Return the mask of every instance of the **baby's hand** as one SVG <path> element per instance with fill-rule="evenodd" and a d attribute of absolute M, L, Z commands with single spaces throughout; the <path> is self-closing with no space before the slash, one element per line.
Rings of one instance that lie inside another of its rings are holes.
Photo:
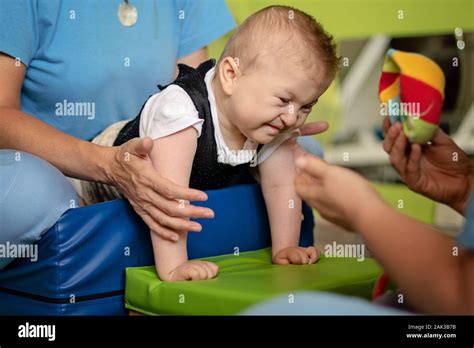
<path fill-rule="evenodd" d="M 320 251 L 311 246 L 306 248 L 298 247 L 290 247 L 280 250 L 273 258 L 273 263 L 278 264 L 311 264 L 316 262 L 319 259 Z"/>
<path fill-rule="evenodd" d="M 218 273 L 218 266 L 213 263 L 205 261 L 188 261 L 175 268 L 170 274 L 170 281 L 195 280 L 205 280 L 214 278 Z"/>

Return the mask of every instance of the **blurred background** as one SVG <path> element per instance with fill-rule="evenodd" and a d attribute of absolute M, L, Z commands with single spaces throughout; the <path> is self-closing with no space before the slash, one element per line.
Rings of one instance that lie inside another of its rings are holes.
<path fill-rule="evenodd" d="M 444 232 L 454 235 L 458 233 L 463 223 L 463 218 L 451 209 L 412 192 L 402 184 L 398 175 L 389 163 L 388 157 L 382 147 L 383 132 L 378 95 L 378 85 L 385 52 L 390 48 L 419 53 L 431 58 L 442 68 L 446 77 L 445 99 L 441 122 L 441 126 L 470 157 L 474 159 L 474 90 L 473 86 L 474 66 L 474 0 L 298 0 L 277 2 L 268 0 L 226 0 L 238 24 L 251 14 L 266 6 L 277 4 L 293 6 L 315 17 L 335 39 L 341 59 L 340 69 L 337 77 L 311 114 L 308 121 L 325 120 L 331 125 L 328 131 L 315 137 L 323 146 L 325 159 L 331 163 L 351 168 L 369 179 L 387 202 L 400 211 L 419 220 L 434 225 Z M 344 231 L 317 217 L 316 244 L 321 246 L 336 240 L 342 243 L 363 243 L 356 235 Z M 218 58 L 230 34 L 210 45 L 209 52 L 211 57 Z"/>

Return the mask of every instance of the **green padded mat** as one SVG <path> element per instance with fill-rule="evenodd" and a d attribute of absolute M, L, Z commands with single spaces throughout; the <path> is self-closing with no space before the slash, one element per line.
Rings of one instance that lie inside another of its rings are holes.
<path fill-rule="evenodd" d="M 370 299 L 374 283 L 382 271 L 378 264 L 372 259 L 367 258 L 363 261 L 359 261 L 355 258 L 328 258 L 323 256 L 315 265 L 275 265 L 271 263 L 271 248 L 241 253 L 237 257 L 232 254 L 207 258 L 203 259 L 215 262 L 220 268 L 218 277 L 211 280 L 199 281 L 163 282 L 158 279 L 154 266 L 126 268 L 126 287 L 125 294 L 126 308 L 149 315 L 226 315 L 237 314 L 249 306 L 271 298 L 277 295 L 290 294 L 300 290 L 321 290 L 362 297 Z"/>

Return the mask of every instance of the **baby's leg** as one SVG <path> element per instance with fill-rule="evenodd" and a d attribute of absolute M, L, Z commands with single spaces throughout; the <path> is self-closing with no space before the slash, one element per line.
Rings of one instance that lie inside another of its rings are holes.
<path fill-rule="evenodd" d="M 158 174 L 172 181 L 177 184 L 188 187 L 193 162 L 197 144 L 197 135 L 196 131 L 192 126 L 172 135 L 154 140 L 154 146 L 151 155 L 152 163 Z M 208 262 L 200 261 L 188 261 L 186 248 L 187 232 L 181 233 L 179 241 L 175 242 L 161 238 L 158 234 L 151 231 L 151 236 L 155 259 L 156 269 L 161 279 L 166 281 L 189 280 L 200 280 L 212 278 L 216 276 L 218 270 L 216 265 Z M 178 202 L 175 204 L 183 206 L 189 203 L 184 201 Z"/>

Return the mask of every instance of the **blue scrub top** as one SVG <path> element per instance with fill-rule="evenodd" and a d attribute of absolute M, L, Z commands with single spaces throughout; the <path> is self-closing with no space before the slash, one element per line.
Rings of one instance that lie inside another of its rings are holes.
<path fill-rule="evenodd" d="M 136 7 L 138 12 L 138 22 L 132 27 L 123 27 L 117 18 L 117 9 L 124 0 L 96 0 L 92 1 L 76 0 L 1 0 L 0 5 L 0 51 L 12 56 L 28 67 L 21 92 L 21 104 L 22 110 L 67 133 L 76 137 L 89 140 L 112 123 L 136 116 L 147 97 L 157 91 L 157 84 L 166 84 L 172 81 L 177 59 L 201 49 L 233 28 L 236 24 L 223 0 L 130 0 L 130 4 Z"/>

